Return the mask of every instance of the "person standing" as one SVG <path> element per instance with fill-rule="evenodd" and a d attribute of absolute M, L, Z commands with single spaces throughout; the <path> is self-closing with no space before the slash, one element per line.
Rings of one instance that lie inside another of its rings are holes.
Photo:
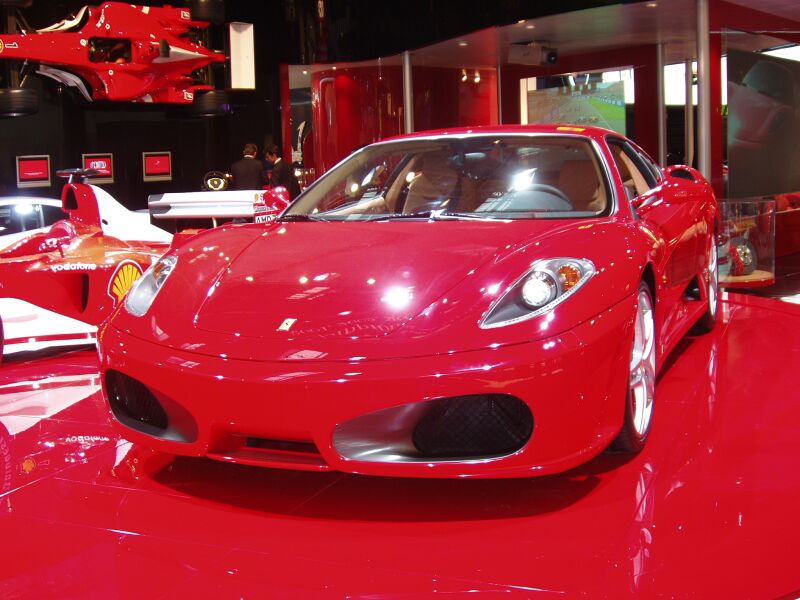
<path fill-rule="evenodd" d="M 258 150 L 256 145 L 248 142 L 244 147 L 243 153 L 244 157 L 231 165 L 231 172 L 233 176 L 233 189 L 238 190 L 261 190 L 264 184 L 263 172 L 261 162 L 256 157 Z"/>
<path fill-rule="evenodd" d="M 272 177 L 272 185 L 276 187 L 281 186 L 286 188 L 289 194 L 290 200 L 294 200 L 300 193 L 300 186 L 293 172 L 293 168 L 280 157 L 278 145 L 272 144 L 266 148 L 266 159 L 273 164 Z"/>

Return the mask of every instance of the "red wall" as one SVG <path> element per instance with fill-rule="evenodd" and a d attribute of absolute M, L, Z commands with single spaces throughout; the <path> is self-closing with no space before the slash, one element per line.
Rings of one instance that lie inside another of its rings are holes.
<path fill-rule="evenodd" d="M 317 175 L 322 174 L 356 149 L 366 144 L 400 133 L 402 129 L 402 73 L 400 67 L 366 67 L 355 69 L 332 69 L 312 74 L 312 103 L 314 135 L 314 149 Z"/>
<path fill-rule="evenodd" d="M 312 105 L 314 124 L 314 157 L 318 175 L 326 171 L 357 148 L 369 143 L 403 132 L 402 72 L 400 67 L 370 67 L 330 70 L 315 73 L 312 78 Z M 464 126 L 496 124 L 498 120 L 495 72 L 481 70 L 479 83 L 474 83 L 474 70 L 469 72 L 467 81 L 463 83 L 461 69 L 414 67 L 413 72 L 414 106 L 414 123 L 416 131 Z"/>

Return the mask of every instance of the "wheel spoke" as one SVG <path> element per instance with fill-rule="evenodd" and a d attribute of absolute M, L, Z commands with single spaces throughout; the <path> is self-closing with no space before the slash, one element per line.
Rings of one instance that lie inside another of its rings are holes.
<path fill-rule="evenodd" d="M 629 393 L 632 424 L 637 435 L 642 436 L 648 431 L 650 423 L 655 389 L 655 360 L 656 354 L 654 313 L 648 293 L 639 293 L 637 312 L 635 323 L 634 341 L 631 358 L 629 385 Z"/>

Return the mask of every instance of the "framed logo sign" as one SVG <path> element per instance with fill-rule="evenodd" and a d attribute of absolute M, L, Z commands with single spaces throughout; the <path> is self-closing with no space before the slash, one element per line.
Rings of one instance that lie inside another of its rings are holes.
<path fill-rule="evenodd" d="M 114 174 L 113 157 L 112 153 L 91 153 L 89 154 L 82 154 L 82 165 L 84 169 L 94 169 L 101 174 L 90 179 L 90 183 L 95 184 L 114 183 Z"/>
<path fill-rule="evenodd" d="M 17 188 L 43 187 L 49 187 L 51 183 L 50 166 L 50 155 L 28 155 L 26 156 L 16 156 L 16 162 Z"/>
<path fill-rule="evenodd" d="M 143 181 L 147 182 L 158 181 L 172 181 L 171 151 L 163 151 L 161 152 L 142 152 L 143 172 Z"/>

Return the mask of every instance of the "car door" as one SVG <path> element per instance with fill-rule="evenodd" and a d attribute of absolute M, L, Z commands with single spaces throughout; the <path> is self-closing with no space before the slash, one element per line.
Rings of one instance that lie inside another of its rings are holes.
<path fill-rule="evenodd" d="M 685 193 L 679 184 L 665 178 L 661 172 L 643 152 L 628 141 L 620 138 L 608 138 L 608 144 L 623 181 L 623 187 L 638 219 L 640 227 L 648 231 L 652 237 L 663 239 L 656 268 L 660 276 L 657 283 L 660 299 L 667 300 L 656 305 L 657 319 L 664 333 L 668 334 L 682 317 L 679 299 L 697 273 L 698 237 L 698 227 L 687 227 L 688 223 L 695 222 L 693 212 L 698 209 L 694 197 Z"/>

